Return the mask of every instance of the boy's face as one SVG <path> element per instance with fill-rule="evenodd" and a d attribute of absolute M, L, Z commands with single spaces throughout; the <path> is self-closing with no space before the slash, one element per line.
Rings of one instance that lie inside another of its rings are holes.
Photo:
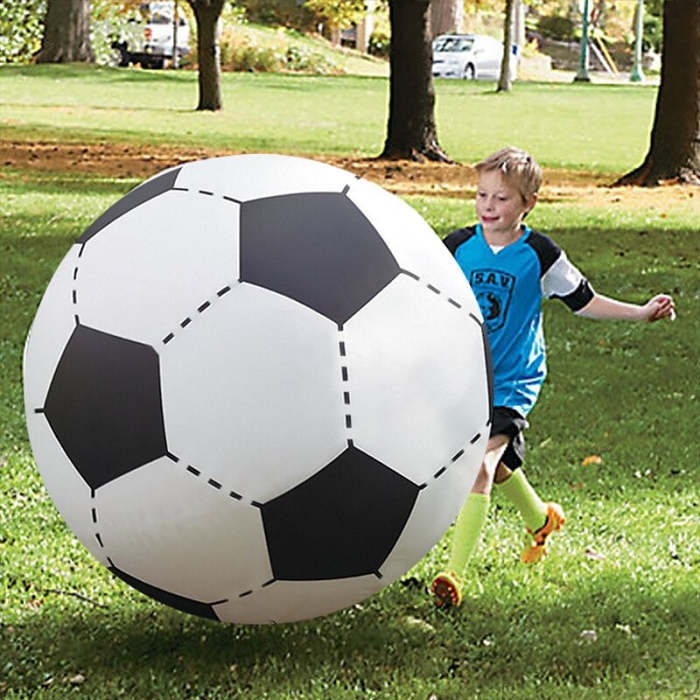
<path fill-rule="evenodd" d="M 527 202 L 523 202 L 523 198 L 518 190 L 504 178 L 503 174 L 497 170 L 483 171 L 479 174 L 475 206 L 477 215 L 482 225 L 485 234 L 491 234 L 501 237 L 510 237 L 519 235 L 519 228 L 523 218 L 534 206 L 536 199 L 535 194 Z"/>

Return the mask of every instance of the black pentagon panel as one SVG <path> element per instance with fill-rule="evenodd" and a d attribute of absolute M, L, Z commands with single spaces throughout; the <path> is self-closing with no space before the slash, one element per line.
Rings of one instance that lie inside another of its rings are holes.
<path fill-rule="evenodd" d="M 403 531 L 419 492 L 418 486 L 355 447 L 350 447 L 313 476 L 284 494 L 260 506 L 274 579 L 290 581 L 321 580 L 351 577 L 377 573 Z"/>
<path fill-rule="evenodd" d="M 386 245 L 367 218 L 343 193 L 301 193 L 252 200 L 241 204 L 240 255 L 240 280 L 264 287 L 292 298 L 322 314 L 340 325 L 346 321 L 400 273 L 399 265 Z"/>
<path fill-rule="evenodd" d="M 215 620 L 219 619 L 213 609 L 213 605 L 226 601 L 216 601 L 212 603 L 206 603 L 190 599 L 164 590 L 144 582 L 120 570 L 112 564 L 108 567 L 111 572 L 130 586 L 142 593 L 164 604 L 184 612 Z"/>
<path fill-rule="evenodd" d="M 167 453 L 166 441 L 161 401 L 160 375 L 158 356 L 151 346 L 117 337 L 85 326 L 77 326 L 66 345 L 51 382 L 44 407 L 44 413 L 56 437 L 71 461 L 86 482 L 94 489 Z"/>
<path fill-rule="evenodd" d="M 173 188 L 181 168 L 175 168 L 151 179 L 133 189 L 108 209 L 89 226 L 78 240 L 78 243 L 84 243 L 112 222 L 132 209 Z"/>

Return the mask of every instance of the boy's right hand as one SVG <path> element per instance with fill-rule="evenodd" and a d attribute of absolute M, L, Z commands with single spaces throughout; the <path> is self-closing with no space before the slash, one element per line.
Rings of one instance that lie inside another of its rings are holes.
<path fill-rule="evenodd" d="M 668 318 L 672 321 L 676 319 L 675 304 L 671 295 L 659 294 L 648 301 L 642 308 L 644 317 L 648 322 L 652 322 L 660 320 L 664 318 Z"/>

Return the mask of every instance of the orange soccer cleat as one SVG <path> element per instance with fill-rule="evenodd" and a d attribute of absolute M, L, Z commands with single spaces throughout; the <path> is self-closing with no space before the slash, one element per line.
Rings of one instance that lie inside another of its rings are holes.
<path fill-rule="evenodd" d="M 439 607 L 447 608 L 460 606 L 462 599 L 462 583 L 461 578 L 455 571 L 445 571 L 436 576 L 431 585 L 431 590 L 435 598 L 435 604 Z"/>
<path fill-rule="evenodd" d="M 521 561 L 526 564 L 539 562 L 547 554 L 546 543 L 547 539 L 552 532 L 560 530 L 566 519 L 562 508 L 558 503 L 546 502 L 547 517 L 544 525 L 534 532 L 528 528 L 526 531 L 532 535 L 534 543 L 526 545 L 521 557 Z"/>

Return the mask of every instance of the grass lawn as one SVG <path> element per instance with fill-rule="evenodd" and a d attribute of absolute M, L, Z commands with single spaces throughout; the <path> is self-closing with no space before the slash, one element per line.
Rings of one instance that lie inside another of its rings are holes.
<path fill-rule="evenodd" d="M 532 214 L 531 225 L 551 233 L 600 291 L 640 303 L 659 290 L 675 294 L 679 320 L 651 325 L 594 322 L 573 317 L 558 301 L 545 302 L 550 372 L 528 434 L 527 474 L 545 497 L 562 503 L 569 517 L 564 531 L 553 538 L 549 559 L 534 569 L 519 564 L 523 528 L 513 508 L 496 493 L 463 608 L 447 614 L 437 611 L 422 590 L 447 559 L 449 533 L 409 572 L 374 598 L 323 619 L 271 627 L 227 626 L 178 613 L 128 588 L 95 562 L 67 529 L 44 488 L 33 461 L 24 424 L 21 367 L 23 341 L 51 273 L 83 228 L 136 183 L 133 179 L 5 168 L 0 174 L 0 624 L 0 696 L 12 699 L 40 697 L 137 698 L 488 698 L 691 698 L 700 692 L 700 567 L 697 460 L 697 357 L 700 322 L 698 210 L 695 201 L 668 211 L 621 201 L 613 207 L 584 205 L 574 199 L 541 201 Z M 352 153 L 372 130 L 351 134 L 362 119 L 359 94 L 367 110 L 385 100 L 385 82 L 373 79 L 323 79 L 274 76 L 226 76 L 228 108 L 223 115 L 194 115 L 192 75 L 135 72 L 0 68 L 0 139 L 108 140 L 141 143 L 158 138 L 173 144 L 189 128 L 190 143 L 219 149 L 236 131 L 235 91 L 262 89 L 258 106 L 270 91 L 285 102 L 350 104 L 346 117 L 335 115 L 345 150 L 320 128 L 314 131 L 312 110 L 306 127 L 272 128 L 273 118 L 262 111 L 241 140 L 269 139 L 269 150 Z M 546 128 L 557 134 L 561 109 L 549 109 L 548 86 L 528 85 L 506 97 L 487 95 L 484 85 L 438 84 L 441 111 L 447 103 L 540 105 L 541 143 L 547 165 L 616 171 L 634 164 L 644 149 L 654 93 L 642 88 L 572 88 L 572 103 L 605 96 L 618 112 L 645 111 L 634 139 L 624 130 L 631 153 L 614 155 L 623 132 L 609 118 L 604 138 L 586 147 L 576 139 L 594 109 L 572 120 L 559 145 L 546 143 Z M 461 199 L 413 196 L 406 198 L 441 235 L 471 218 L 473 209 Z M 465 161 L 484 154 L 490 130 L 484 109 L 471 111 L 484 130 L 460 137 Z M 126 95 L 141 107 L 124 110 L 118 100 Z M 145 117 L 135 125 L 123 126 L 134 113 Z M 581 465 L 590 454 L 600 456 L 600 463 Z M 145 107 L 151 90 L 156 107 Z"/>
<path fill-rule="evenodd" d="M 349 76 L 336 77 L 237 73 L 225 73 L 222 78 L 224 109 L 214 114 L 193 111 L 197 99 L 196 73 L 99 68 L 79 66 L 0 66 L 0 138 L 9 139 L 91 142 L 103 141 L 202 146 L 230 151 L 377 155 L 382 149 L 387 122 L 388 82 L 386 78 Z M 544 166 L 622 173 L 638 164 L 646 152 L 656 93 L 654 87 L 516 83 L 512 94 L 495 94 L 493 83 L 436 80 L 438 134 L 443 147 L 458 161 L 473 162 L 504 144 L 516 144 L 533 152 Z"/>

